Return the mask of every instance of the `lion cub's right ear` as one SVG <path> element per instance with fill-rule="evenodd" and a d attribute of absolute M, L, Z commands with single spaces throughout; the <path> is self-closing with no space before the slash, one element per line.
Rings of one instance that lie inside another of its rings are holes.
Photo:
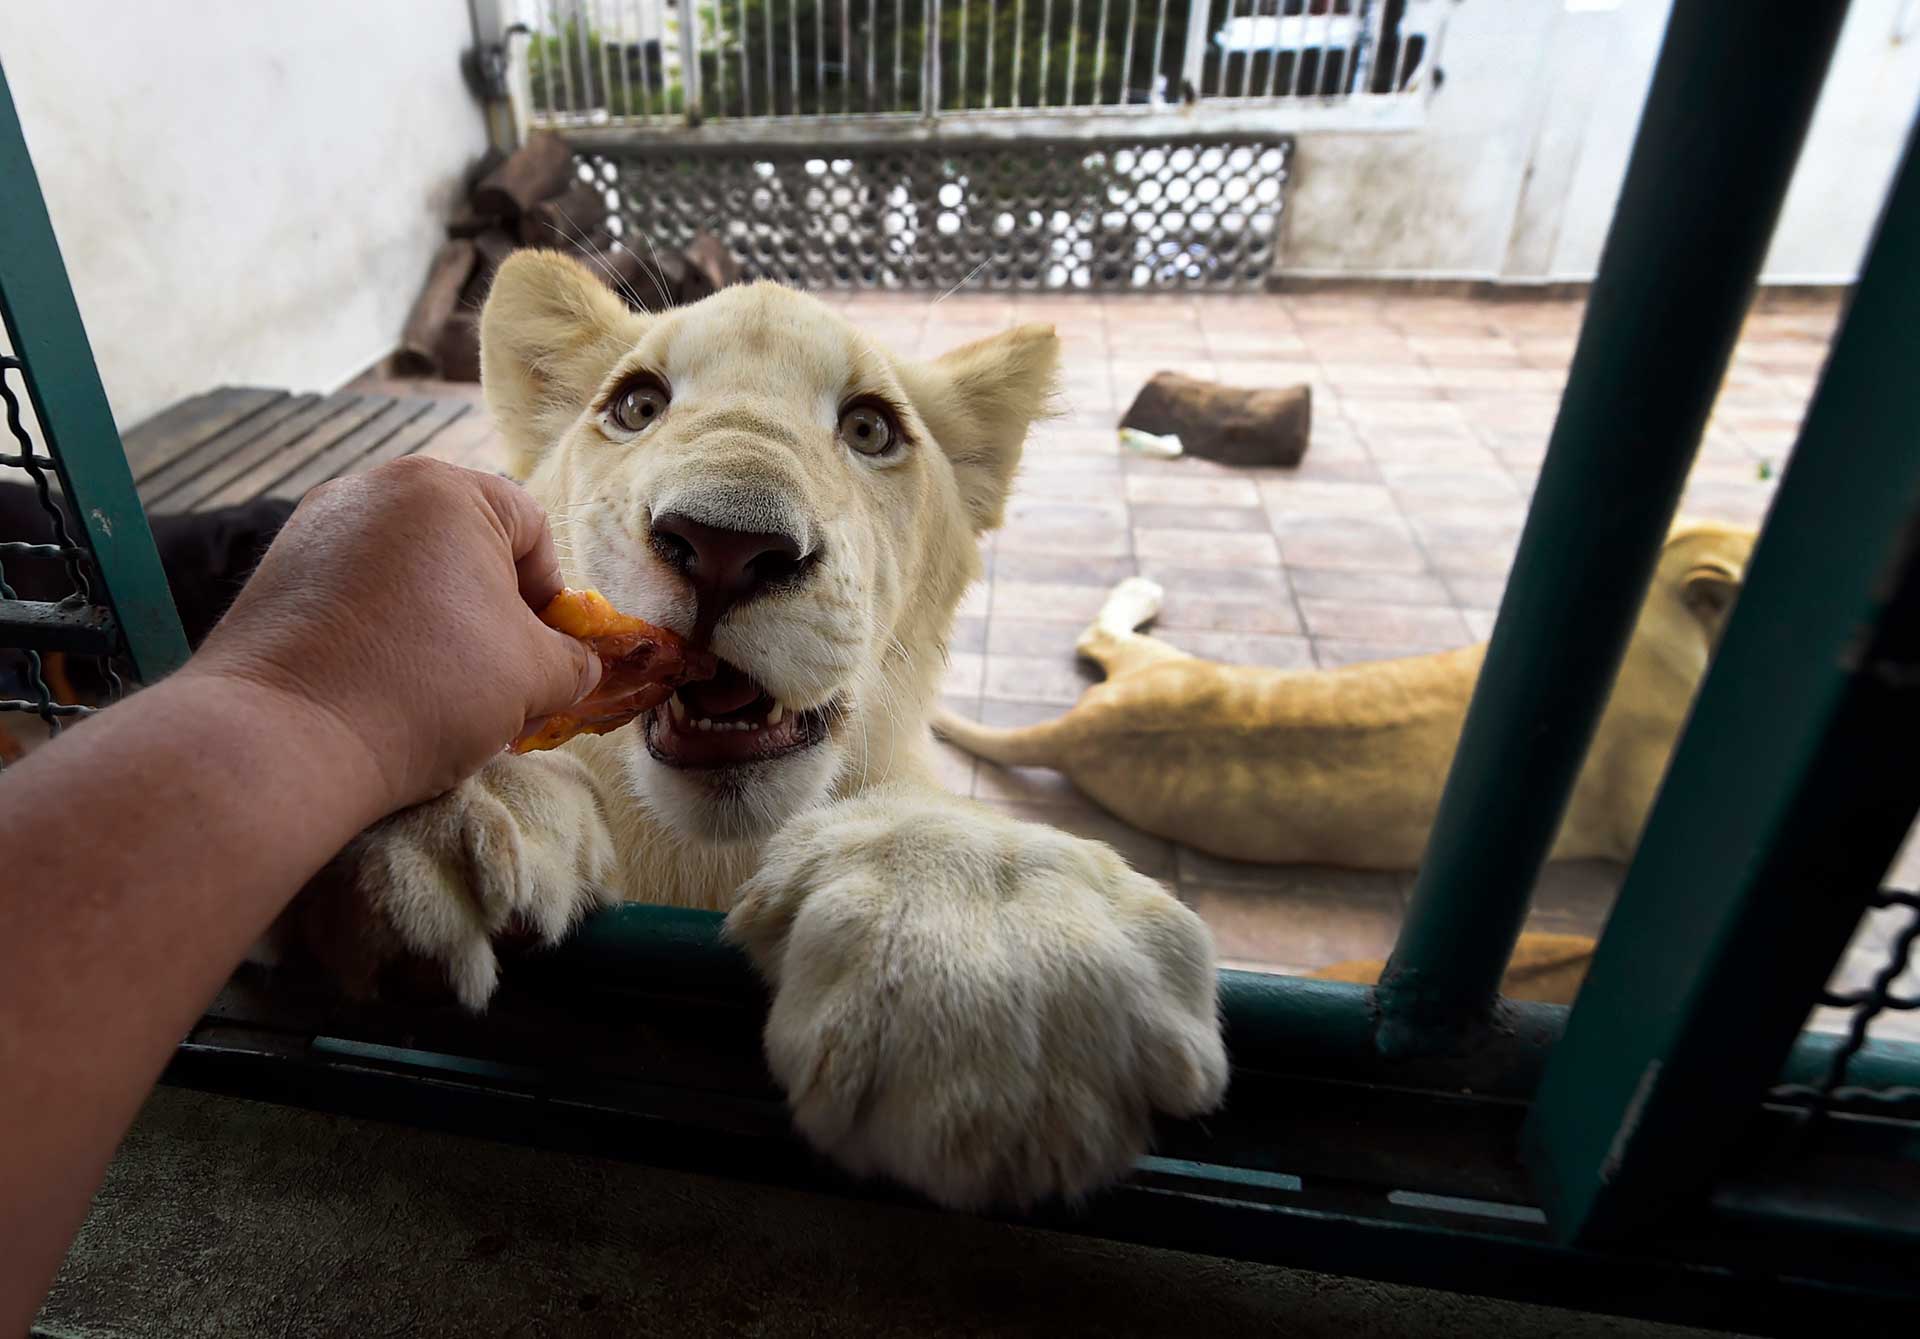
<path fill-rule="evenodd" d="M 481 368 L 485 400 L 509 447 L 511 473 L 522 478 L 533 462 L 571 426 L 614 363 L 638 341 L 646 325 L 585 266 L 559 253 L 529 250 L 514 253 L 495 275 L 481 318 Z"/>

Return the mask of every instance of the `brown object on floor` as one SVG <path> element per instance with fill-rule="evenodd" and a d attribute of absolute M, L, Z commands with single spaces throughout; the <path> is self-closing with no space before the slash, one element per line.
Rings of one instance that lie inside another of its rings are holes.
<path fill-rule="evenodd" d="M 473 240 L 478 256 L 480 268 L 490 282 L 492 274 L 499 269 L 518 246 L 515 237 L 503 227 L 494 227 L 476 236 Z"/>
<path fill-rule="evenodd" d="M 1178 435 L 1185 454 L 1236 466 L 1295 466 L 1302 460 L 1309 443 L 1311 420 L 1311 390 L 1306 384 L 1283 389 L 1241 389 L 1170 372 L 1160 372 L 1141 389 L 1119 425 L 1158 436 Z"/>
<path fill-rule="evenodd" d="M 541 620 L 562 633 L 586 642 L 603 663 L 603 677 L 593 693 L 568 711 L 539 720 L 511 746 L 514 754 L 552 749 L 582 733 L 603 734 L 622 727 L 663 702 L 682 684 L 713 677 L 719 667 L 711 653 L 688 648 L 679 634 L 617 611 L 598 591 L 563 589 L 540 613 Z"/>
<path fill-rule="evenodd" d="M 477 307 L 463 303 L 460 309 L 453 312 L 442 327 L 435 351 L 438 377 L 453 381 L 477 382 L 480 378 L 479 314 Z"/>
<path fill-rule="evenodd" d="M 651 262 L 620 244 L 613 244 L 602 250 L 583 254 L 581 259 L 607 282 L 629 305 L 655 311 L 675 303 L 674 294 L 655 276 Z"/>
<path fill-rule="evenodd" d="M 1545 933 L 1523 933 L 1500 985 L 1501 994 L 1510 999 L 1571 1006 L 1591 962 L 1597 941 L 1585 936 Z M 1386 965 L 1379 960 L 1356 960 L 1334 964 L 1311 973 L 1312 978 L 1376 985 Z"/>
<path fill-rule="evenodd" d="M 561 194 L 532 205 L 519 219 L 518 236 L 522 245 L 558 249 L 588 249 L 592 239 L 605 231 L 609 210 L 604 190 L 586 181 L 576 181 Z"/>
<path fill-rule="evenodd" d="M 436 377 L 456 381 L 479 381 L 476 313 L 487 298 L 495 273 L 517 249 L 538 248 L 573 254 L 586 263 L 634 310 L 649 313 L 691 304 L 743 279 L 741 266 L 717 236 L 699 232 L 685 249 L 660 248 L 641 235 L 619 235 L 605 188 L 578 176 L 571 156 L 557 137 L 539 137 L 488 174 L 448 225 L 449 240 L 438 255 L 387 372 L 402 378 Z"/>
<path fill-rule="evenodd" d="M 495 273 L 519 245 L 513 235 L 503 228 L 495 226 L 473 238 L 477 256 L 477 262 L 462 291 L 458 307 L 477 313 L 483 306 Z M 443 371 L 442 375 L 454 379 L 464 379 Z"/>
<path fill-rule="evenodd" d="M 546 131 L 530 135 L 526 143 L 480 181 L 471 194 L 471 206 L 476 214 L 515 221 L 533 206 L 563 190 L 575 174 L 572 150 L 561 136 Z"/>
<path fill-rule="evenodd" d="M 433 376 L 439 373 L 439 346 L 442 329 L 453 314 L 474 268 L 477 254 L 474 242 L 462 239 L 448 239 L 437 254 L 425 286 L 418 297 L 403 329 L 400 347 L 395 359 L 396 367 L 407 375 Z"/>
<path fill-rule="evenodd" d="M 635 254 L 640 263 L 640 275 L 632 286 L 642 310 L 657 311 L 694 301 L 709 294 L 706 281 L 693 270 L 683 252 L 672 249 L 656 252 L 647 249 L 644 243 L 638 243 L 640 251 Z"/>
<path fill-rule="evenodd" d="M 483 215 L 467 205 L 447 224 L 447 236 L 453 238 L 474 239 L 491 229 L 497 229 L 500 225 L 500 219 L 494 216 Z"/>
<path fill-rule="evenodd" d="M 701 232 L 695 235 L 683 252 L 692 273 L 686 277 L 684 293 L 676 298 L 677 305 L 686 305 L 721 289 L 741 282 L 742 274 L 740 266 L 721 240 L 709 233 Z"/>

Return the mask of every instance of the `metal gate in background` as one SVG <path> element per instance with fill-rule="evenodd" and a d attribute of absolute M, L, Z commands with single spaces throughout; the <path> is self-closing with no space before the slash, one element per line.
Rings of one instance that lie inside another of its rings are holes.
<path fill-rule="evenodd" d="M 502 0 L 476 9 L 498 34 L 517 131 L 560 130 L 582 153 L 582 172 L 607 188 L 611 229 L 631 248 L 683 246 L 700 230 L 720 236 L 748 273 L 808 287 L 1056 289 L 1260 288 L 1273 262 L 1293 132 L 1305 129 L 1406 129 L 1420 124 L 1440 44 L 1444 0 Z"/>
<path fill-rule="evenodd" d="M 1327 124 L 1359 124 L 1417 106 L 1437 49 L 1444 11 L 1440 0 L 698 0 L 510 0 L 502 17 L 523 30 L 512 54 L 523 62 L 521 95 L 529 125 L 559 129 L 674 129 L 717 122 L 754 124 L 756 132 L 845 119 L 947 122 L 1048 113 L 1064 119 L 1106 119 L 1194 108 L 1190 129 L 1236 111 L 1312 110 Z"/>

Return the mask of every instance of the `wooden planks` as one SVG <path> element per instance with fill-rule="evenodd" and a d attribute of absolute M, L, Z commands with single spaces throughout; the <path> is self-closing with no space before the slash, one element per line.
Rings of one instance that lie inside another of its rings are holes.
<path fill-rule="evenodd" d="M 475 410 L 454 421 L 422 447 L 417 453 L 465 467 L 492 472 L 499 472 L 506 462 L 506 447 L 490 415 L 483 411 Z"/>
<path fill-rule="evenodd" d="M 386 442 L 411 424 L 422 418 L 432 406 L 431 401 L 392 399 L 385 410 L 344 438 L 311 454 L 293 466 L 264 491 L 271 496 L 296 499 L 317 484 L 345 472 L 350 465 L 378 445 Z"/>
<path fill-rule="evenodd" d="M 195 481 L 193 486 L 183 491 L 190 499 L 189 509 L 200 510 L 233 505 L 259 497 L 301 463 L 351 437 L 359 428 L 391 408 L 395 402 L 387 396 L 345 397 L 351 402 L 315 422 L 295 443 L 242 451 Z"/>
<path fill-rule="evenodd" d="M 149 475 L 275 403 L 290 398 L 285 390 L 244 387 L 225 387 L 191 397 L 155 415 L 123 435 L 123 447 L 136 480 Z"/>
<path fill-rule="evenodd" d="M 318 397 L 288 395 L 199 442 L 188 443 L 159 468 L 137 469 L 135 479 L 143 503 L 148 507 L 201 472 L 287 420 L 304 412 L 318 401 Z"/>
<path fill-rule="evenodd" d="M 314 440 L 332 432 L 335 423 L 358 408 L 360 397 L 339 395 L 327 397 L 297 397 L 307 401 L 300 410 L 222 454 L 217 460 L 204 461 L 204 452 L 188 457 L 185 464 L 193 469 L 188 477 L 169 476 L 166 485 L 153 493 L 153 505 L 159 510 L 180 511 L 195 509 L 200 502 L 236 478 L 285 458 L 287 454 L 309 447 Z"/>
<path fill-rule="evenodd" d="M 428 411 L 338 473 L 343 474 L 360 473 L 381 463 L 422 449 L 438 434 L 450 425 L 471 413 L 470 406 L 458 401 L 431 401 Z"/>
<path fill-rule="evenodd" d="M 181 402 L 128 432 L 124 440 L 142 502 L 150 511 L 176 512 L 224 507 L 267 495 L 295 499 L 320 482 L 436 445 L 442 433 L 459 426 L 433 453 L 446 458 L 475 458 L 490 438 L 486 417 L 466 401 L 344 392 L 323 396 L 257 388 L 220 388 Z"/>

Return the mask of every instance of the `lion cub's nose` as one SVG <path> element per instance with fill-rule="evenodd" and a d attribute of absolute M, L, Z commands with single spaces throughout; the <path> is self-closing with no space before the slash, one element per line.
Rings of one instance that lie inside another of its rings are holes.
<path fill-rule="evenodd" d="M 729 608 L 745 603 L 768 588 L 787 583 L 802 574 L 810 563 L 810 556 L 802 554 L 799 542 L 787 534 L 739 530 L 710 525 L 678 512 L 666 512 L 653 518 L 650 537 L 657 554 L 692 583 L 699 606 L 698 623 L 708 631 Z"/>

